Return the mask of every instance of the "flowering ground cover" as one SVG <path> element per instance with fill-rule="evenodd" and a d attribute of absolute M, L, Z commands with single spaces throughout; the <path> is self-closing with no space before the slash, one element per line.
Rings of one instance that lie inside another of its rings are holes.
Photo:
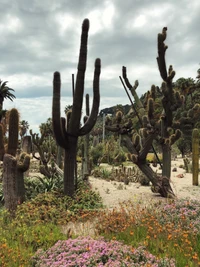
<path fill-rule="evenodd" d="M 110 267 L 118 267 L 147 266 L 162 267 L 168 266 L 172 267 L 175 266 L 174 260 L 164 259 L 157 259 L 156 257 L 149 253 L 142 247 L 135 249 L 130 246 L 127 246 L 117 241 L 113 241 L 107 242 L 102 239 L 96 240 L 89 237 L 80 238 L 74 239 L 70 239 L 63 241 L 59 241 L 52 247 L 46 251 L 38 250 L 38 251 L 33 258 L 33 267 L 40 267 L 46 266 L 55 267 L 57 266 L 62 267 L 94 267 L 96 266 L 101 267 L 105 266 Z"/>
<path fill-rule="evenodd" d="M 52 266 L 67 267 L 118 266 L 122 267 L 129 266 L 187 267 L 193 267 L 200 266 L 200 204 L 198 200 L 182 199 L 163 202 L 159 201 L 145 206 L 144 203 L 128 202 L 122 203 L 117 209 L 111 210 L 102 210 L 101 199 L 88 189 L 84 188 L 77 193 L 74 199 L 69 199 L 57 192 L 53 192 L 39 195 L 35 198 L 19 206 L 14 219 L 9 217 L 5 210 L 0 209 L 0 267 L 27 267 L 34 266 L 41 267 Z M 62 226 L 73 220 L 83 221 L 85 220 L 94 221 L 94 217 L 97 222 L 95 231 L 98 235 L 93 238 L 89 237 L 73 236 L 71 240 L 67 235 L 62 232 Z"/>
<path fill-rule="evenodd" d="M 104 214 L 104 218 L 100 220 L 97 227 L 100 234 L 105 236 L 108 240 L 120 240 L 129 245 L 136 246 L 139 244 L 144 246 L 153 254 L 159 257 L 163 257 L 174 258 L 176 266 L 180 267 L 193 266 L 200 266 L 200 204 L 198 200 L 181 199 L 181 200 L 170 201 L 167 203 L 155 203 L 146 207 L 137 205 L 137 207 L 131 202 L 122 204 L 120 209 Z"/>

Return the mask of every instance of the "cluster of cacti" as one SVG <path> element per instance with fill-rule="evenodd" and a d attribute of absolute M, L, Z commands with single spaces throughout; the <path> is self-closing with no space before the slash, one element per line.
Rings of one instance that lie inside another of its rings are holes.
<path fill-rule="evenodd" d="M 65 149 L 64 164 L 64 194 L 71 196 L 73 196 L 75 189 L 76 158 L 77 150 L 77 145 L 78 137 L 88 134 L 92 129 L 95 124 L 97 118 L 99 106 L 100 99 L 99 92 L 99 80 L 101 65 L 100 59 L 96 59 L 95 64 L 94 76 L 93 85 L 93 104 L 92 109 L 90 115 L 84 124 L 80 129 L 80 122 L 82 110 L 82 106 L 84 89 L 84 84 L 86 67 L 87 55 L 87 46 L 89 26 L 89 19 L 84 19 L 82 26 L 81 42 L 77 74 L 76 79 L 75 89 L 73 99 L 72 111 L 66 115 L 66 119 L 60 116 L 60 98 L 61 80 L 59 71 L 54 73 L 53 88 L 53 111 L 52 109 L 53 127 L 54 135 L 58 145 Z"/>
<path fill-rule="evenodd" d="M 10 110 L 9 119 L 9 124 L 8 143 L 6 149 L 1 146 L 1 156 L 3 156 L 3 190 L 5 202 L 5 206 L 8 210 L 13 211 L 15 210 L 18 203 L 22 203 L 25 199 L 24 175 L 24 173 L 28 170 L 30 163 L 30 156 L 26 153 L 22 153 L 17 159 L 18 138 L 19 122 L 19 115 L 18 110 L 14 108 Z M 2 146 L 3 142 L 3 136 L 4 135 L 0 134 L 0 143 Z M 0 123 L 0 133 L 2 132 L 2 126 Z"/>
<path fill-rule="evenodd" d="M 193 129 L 192 138 L 192 175 L 193 185 L 194 185 L 198 186 L 199 182 L 198 183 L 199 171 L 199 130 L 197 129 Z"/>
<path fill-rule="evenodd" d="M 129 182 L 135 183 L 139 183 L 142 185 L 149 185 L 149 181 L 145 176 L 139 169 L 137 166 L 131 167 L 126 167 L 122 165 L 122 167 L 118 169 L 114 169 L 111 175 L 111 179 L 120 182 L 124 182 L 125 184 L 129 184 Z"/>

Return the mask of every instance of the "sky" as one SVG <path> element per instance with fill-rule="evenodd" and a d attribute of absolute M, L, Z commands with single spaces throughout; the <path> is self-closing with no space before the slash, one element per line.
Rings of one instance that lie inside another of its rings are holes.
<path fill-rule="evenodd" d="M 101 0 L 0 0 L 1 7 L 0 26 L 0 79 L 8 82 L 8 86 L 14 89 L 16 98 L 13 102 L 5 100 L 4 109 L 17 108 L 20 113 L 20 119 L 28 121 L 33 132 L 38 132 L 40 124 L 47 121 L 52 115 L 52 90 L 53 73 L 58 70 L 61 74 L 62 87 L 61 112 L 64 117 L 64 107 L 72 104 L 72 73 L 76 76 L 80 42 L 81 27 L 84 19 L 88 18 L 90 22 L 87 65 L 85 80 L 85 93 L 90 94 L 90 104 L 92 104 L 92 89 L 94 62 L 96 58 L 101 58 L 100 95 L 100 109 L 120 104 L 130 104 L 119 78 L 122 74 L 122 66 L 126 66 L 129 80 L 133 85 L 135 80 L 140 81 L 137 90 L 139 97 L 149 90 L 152 84 L 160 86 L 162 81 L 157 66 L 157 34 L 161 32 L 163 27 L 168 27 L 166 43 L 168 47 L 166 54 L 166 60 L 167 66 L 172 65 L 176 72 L 175 81 L 181 77 L 195 79 L 199 68 L 200 61 L 198 57 L 200 40 L 199 24 L 200 20 L 200 0 L 194 0 Z"/>

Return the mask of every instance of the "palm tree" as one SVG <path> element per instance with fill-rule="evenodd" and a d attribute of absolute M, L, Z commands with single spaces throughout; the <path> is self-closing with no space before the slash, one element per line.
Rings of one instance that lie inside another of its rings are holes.
<path fill-rule="evenodd" d="M 27 132 L 28 128 L 29 130 L 29 125 L 28 121 L 23 120 L 21 121 L 20 122 L 20 132 L 21 140 Z"/>
<path fill-rule="evenodd" d="M 0 122 L 3 116 L 3 103 L 4 99 L 8 99 L 12 101 L 13 101 L 14 98 L 16 98 L 14 94 L 10 91 L 14 91 L 15 90 L 7 86 L 7 81 L 3 82 L 0 78 Z"/>

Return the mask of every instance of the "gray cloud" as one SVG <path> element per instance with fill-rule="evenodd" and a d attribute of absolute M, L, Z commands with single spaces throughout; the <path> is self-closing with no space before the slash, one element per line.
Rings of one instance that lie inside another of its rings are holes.
<path fill-rule="evenodd" d="M 199 0 L 166 1 L 162 0 L 128 0 L 124 1 L 118 0 L 67 0 L 35 0 L 31 1 L 23 0 L 0 0 L 1 4 L 0 29 L 1 38 L 0 43 L 0 53 L 1 57 L 0 64 L 1 79 L 9 81 L 8 85 L 15 89 L 17 99 L 12 103 L 6 103 L 9 107 L 13 105 L 19 106 L 22 114 L 29 114 L 31 122 L 35 125 L 44 121 L 50 116 L 43 112 L 38 117 L 32 116 L 33 112 L 23 112 L 26 108 L 26 103 L 31 103 L 32 109 L 37 110 L 40 105 L 44 111 L 45 99 L 52 99 L 52 81 L 54 71 L 60 71 L 62 80 L 62 96 L 71 99 L 71 77 L 72 73 L 76 74 L 80 40 L 81 25 L 84 18 L 88 17 L 90 21 L 90 26 L 88 46 L 88 58 L 85 87 L 85 92 L 92 96 L 92 83 L 95 58 L 100 57 L 102 61 L 101 84 L 101 107 L 108 105 L 120 104 L 120 99 L 124 104 L 129 103 L 119 79 L 122 66 L 126 66 L 131 83 L 138 79 L 140 84 L 138 90 L 140 95 L 150 89 L 151 84 L 159 85 L 162 81 L 159 74 L 156 61 L 157 53 L 157 35 L 165 25 L 169 28 L 166 43 L 169 47 L 166 53 L 167 66 L 172 64 L 177 73 L 175 79 L 182 77 L 196 77 L 196 72 L 199 67 L 198 53 L 200 40 L 199 23 L 199 16 L 200 4 Z M 47 104 L 51 106 L 51 101 Z"/>

